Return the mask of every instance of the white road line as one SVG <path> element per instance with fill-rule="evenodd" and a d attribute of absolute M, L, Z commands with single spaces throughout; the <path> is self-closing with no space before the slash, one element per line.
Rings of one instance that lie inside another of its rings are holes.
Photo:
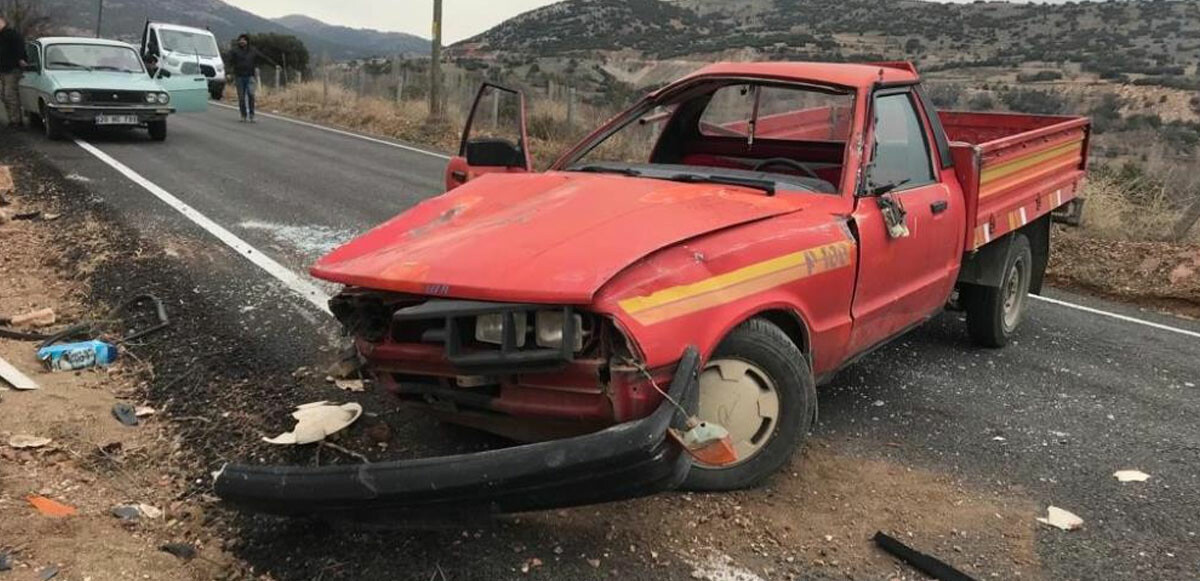
<path fill-rule="evenodd" d="M 1145 326 L 1156 329 L 1180 334 L 1191 337 L 1200 338 L 1200 332 L 1196 332 L 1119 314 L 1080 305 L 1042 296 L 1030 295 L 1036 299 L 1048 303 L 1122 321 Z"/>
<path fill-rule="evenodd" d="M 358 139 L 426 155 L 441 159 L 450 160 L 450 156 L 394 142 L 363 135 L 317 124 L 307 122 L 283 116 L 259 112 L 255 115 L 284 121 L 303 126 Z M 212 105 L 237 111 L 239 108 L 221 103 L 211 103 Z"/>
<path fill-rule="evenodd" d="M 321 311 L 328 313 L 328 301 L 330 297 L 315 285 L 256 249 L 229 231 L 168 192 L 94 146 L 80 139 L 75 139 L 75 143 L 88 152 L 158 198 L 276 279 Z"/>

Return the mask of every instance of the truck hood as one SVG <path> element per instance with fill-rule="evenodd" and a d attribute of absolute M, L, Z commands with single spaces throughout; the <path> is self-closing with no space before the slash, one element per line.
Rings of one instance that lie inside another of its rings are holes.
<path fill-rule="evenodd" d="M 587 305 L 600 287 L 627 266 L 658 250 L 706 233 L 798 210 L 797 200 L 766 196 L 762 192 L 736 187 L 601 175 L 554 172 L 542 174 L 494 174 L 481 177 L 444 195 L 429 200 L 328 254 L 310 270 L 314 277 L 343 284 L 381 290 L 493 301 Z"/>
<path fill-rule="evenodd" d="M 107 71 L 96 71 L 67 70 L 63 71 L 50 71 L 49 76 L 54 81 L 57 90 L 104 90 L 163 91 L 162 87 L 145 73 L 122 73 Z"/>

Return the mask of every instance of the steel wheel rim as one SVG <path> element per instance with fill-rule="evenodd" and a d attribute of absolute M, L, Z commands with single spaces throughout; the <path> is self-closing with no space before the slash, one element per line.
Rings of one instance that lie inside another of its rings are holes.
<path fill-rule="evenodd" d="M 729 468 L 747 462 L 758 454 L 772 438 L 777 428 L 781 404 L 777 387 L 765 371 L 756 365 L 740 359 L 724 358 L 712 360 L 706 365 L 699 378 L 699 419 L 718 424 L 728 430 L 737 456 L 737 462 L 720 468 Z"/>
<path fill-rule="evenodd" d="M 1011 332 L 1018 324 L 1025 299 L 1023 291 L 1025 279 L 1025 268 L 1023 260 L 1016 260 L 1011 270 L 1004 291 L 1003 320 L 1006 330 Z"/>

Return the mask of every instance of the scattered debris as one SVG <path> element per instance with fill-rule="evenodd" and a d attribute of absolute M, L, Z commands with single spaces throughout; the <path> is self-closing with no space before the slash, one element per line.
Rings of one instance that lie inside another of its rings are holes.
<path fill-rule="evenodd" d="M 599 568 L 601 564 L 601 563 L 600 559 L 592 559 L 588 558 L 587 562 L 591 567 L 595 568 Z"/>
<path fill-rule="evenodd" d="M 39 389 L 38 384 L 10 364 L 2 358 L 0 358 L 0 378 L 18 390 L 34 390 Z"/>
<path fill-rule="evenodd" d="M 38 437 L 27 435 L 19 434 L 11 437 L 8 441 L 9 446 L 16 449 L 27 449 L 44 447 L 52 442 L 52 438 L 42 437 Z"/>
<path fill-rule="evenodd" d="M 158 412 L 153 407 L 147 406 L 137 406 L 134 408 L 135 416 L 138 418 L 142 418 L 151 416 L 156 414 Z"/>
<path fill-rule="evenodd" d="M 1150 475 L 1137 470 L 1119 470 L 1112 475 L 1121 483 L 1129 482 L 1146 482 L 1150 477 Z"/>
<path fill-rule="evenodd" d="M 116 403 L 112 409 L 112 415 L 123 424 L 127 426 L 137 426 L 139 422 L 135 407 L 127 403 Z"/>
<path fill-rule="evenodd" d="M 14 191 L 15 187 L 14 181 L 12 177 L 10 167 L 6 165 L 0 167 L 0 199 L 3 199 L 3 194 L 8 194 Z"/>
<path fill-rule="evenodd" d="M 1041 523 L 1067 531 L 1075 530 L 1081 528 L 1084 522 L 1082 518 L 1066 510 L 1053 506 L 1048 506 L 1048 517 L 1038 517 L 1036 520 Z"/>
<path fill-rule="evenodd" d="M 380 444 L 388 442 L 392 439 L 392 431 L 389 424 L 383 421 L 381 421 L 366 429 L 365 433 L 371 440 L 377 444 Z"/>
<path fill-rule="evenodd" d="M 49 308 L 45 308 L 38 310 L 29 312 L 14 316 L 7 319 L 9 325 L 21 327 L 44 327 L 52 325 L 58 321 L 54 310 Z"/>
<path fill-rule="evenodd" d="M 0 572 L 12 570 L 14 564 L 14 560 L 12 554 L 4 551 L 0 551 Z"/>
<path fill-rule="evenodd" d="M 337 388 L 344 391 L 355 392 L 365 392 L 365 385 L 364 381 L 360 379 L 356 380 L 342 379 L 337 379 L 334 383 Z"/>
<path fill-rule="evenodd" d="M 531 569 L 539 568 L 539 567 L 543 566 L 543 562 L 540 558 L 534 557 L 528 560 L 522 564 L 521 568 L 521 572 L 525 574 L 529 573 Z"/>
<path fill-rule="evenodd" d="M 23 212 L 14 214 L 12 217 L 13 220 L 33 220 L 41 217 L 42 213 L 41 211 L 35 211 Z"/>
<path fill-rule="evenodd" d="M 970 577 L 948 564 L 930 555 L 916 551 L 898 540 L 882 532 L 877 532 L 873 539 L 877 546 L 923 573 L 940 581 L 975 581 Z"/>
<path fill-rule="evenodd" d="M 59 572 L 59 568 L 55 566 L 48 566 L 38 571 L 38 576 L 41 581 L 47 581 L 57 576 Z"/>
<path fill-rule="evenodd" d="M 72 516 L 77 513 L 77 509 L 71 506 L 63 504 L 40 495 L 28 495 L 26 500 L 44 516 L 55 517 L 63 517 Z"/>
<path fill-rule="evenodd" d="M 991 440 L 998 442 L 1005 442 L 1006 440 L 1007 439 L 1002 436 L 994 436 Z"/>
<path fill-rule="evenodd" d="M 186 562 L 194 559 L 197 555 L 197 550 L 193 545 L 186 543 L 167 543 L 159 547 L 160 550 L 168 553 Z"/>
<path fill-rule="evenodd" d="M 164 515 L 163 510 L 151 505 L 143 503 L 139 503 L 135 505 L 144 517 L 151 519 L 159 519 Z"/>
<path fill-rule="evenodd" d="M 337 405 L 324 401 L 300 405 L 291 416 L 297 420 L 297 424 L 292 431 L 281 434 L 274 438 L 262 438 L 266 442 L 279 445 L 300 445 L 322 441 L 328 436 L 344 429 L 354 423 L 362 414 L 362 406 L 356 402 Z"/>
<path fill-rule="evenodd" d="M 357 352 L 353 347 L 342 353 L 342 358 L 328 367 L 326 371 L 326 375 L 335 379 L 346 379 L 358 376 L 361 365 Z"/>
<path fill-rule="evenodd" d="M 133 505 L 119 505 L 111 509 L 111 514 L 116 517 L 125 522 L 137 522 L 142 516 L 142 514 L 138 507 Z"/>
<path fill-rule="evenodd" d="M 66 344 L 48 345 L 37 350 L 37 357 L 50 371 L 70 371 L 84 369 L 99 365 L 106 366 L 116 361 L 118 354 L 118 348 L 114 345 L 98 340 Z"/>

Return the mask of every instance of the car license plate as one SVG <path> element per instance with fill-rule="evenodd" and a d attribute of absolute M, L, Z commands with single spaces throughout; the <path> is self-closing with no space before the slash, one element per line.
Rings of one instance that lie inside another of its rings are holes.
<path fill-rule="evenodd" d="M 96 125 L 136 125 L 139 123 L 137 115 L 98 115 L 96 118 Z"/>

